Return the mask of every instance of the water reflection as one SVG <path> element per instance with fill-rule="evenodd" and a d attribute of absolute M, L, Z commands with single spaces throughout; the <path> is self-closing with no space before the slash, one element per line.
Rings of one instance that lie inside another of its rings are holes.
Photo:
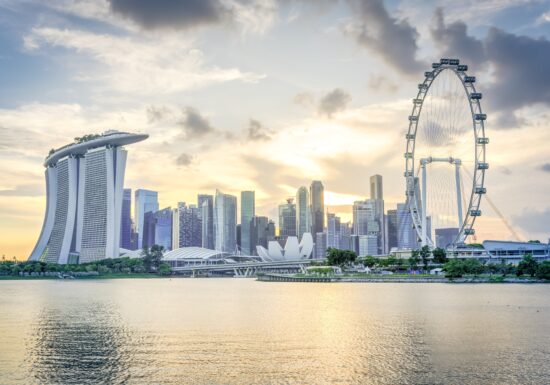
<path fill-rule="evenodd" d="M 90 304 L 80 307 L 46 308 L 42 310 L 35 325 L 27 350 L 32 375 L 40 384 L 66 384 L 99 383 L 111 384 L 124 383 L 128 378 L 128 371 L 133 354 L 128 345 L 128 332 L 121 321 L 120 317 L 112 308 L 102 304 Z"/>

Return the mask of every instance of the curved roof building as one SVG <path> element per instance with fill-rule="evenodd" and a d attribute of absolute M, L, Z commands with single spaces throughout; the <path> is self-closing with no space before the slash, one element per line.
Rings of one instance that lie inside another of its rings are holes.
<path fill-rule="evenodd" d="M 51 151 L 44 163 L 47 192 L 46 212 L 42 229 L 36 245 L 28 259 L 62 264 L 90 262 L 100 259 L 118 257 L 119 251 L 123 185 L 127 153 L 122 146 L 145 140 L 149 135 L 128 133 L 116 131 L 108 131 L 100 135 L 88 135 L 81 138 L 76 138 L 75 142 Z"/>

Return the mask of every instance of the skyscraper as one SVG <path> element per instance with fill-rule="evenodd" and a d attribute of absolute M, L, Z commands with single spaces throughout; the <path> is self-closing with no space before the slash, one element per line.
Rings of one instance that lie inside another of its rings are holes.
<path fill-rule="evenodd" d="M 386 217 L 386 226 L 387 248 L 388 253 L 393 248 L 398 248 L 398 229 L 397 210 L 388 210 Z"/>
<path fill-rule="evenodd" d="M 397 244 L 399 249 L 414 249 L 418 247 L 417 233 L 413 225 L 413 221 L 409 209 L 408 205 L 405 203 L 398 203 L 396 212 L 397 218 Z"/>
<path fill-rule="evenodd" d="M 435 233 L 436 247 L 445 249 L 453 244 L 454 240 L 455 240 L 459 233 L 459 228 L 438 228 L 440 229 L 435 229 Z"/>
<path fill-rule="evenodd" d="M 331 247 L 334 248 L 340 248 L 340 218 L 333 213 L 327 213 L 327 248 Z"/>
<path fill-rule="evenodd" d="M 139 135 L 113 131 L 108 131 L 100 135 L 87 135 L 70 144 L 50 153 L 44 162 L 47 192 L 46 214 L 38 241 L 28 260 L 43 261 L 64 264 L 70 262 L 88 262 L 106 258 L 119 257 L 124 176 L 127 154 L 122 146 L 146 139 L 148 135 Z"/>
<path fill-rule="evenodd" d="M 138 234 L 138 248 L 143 248 L 143 237 L 144 231 L 143 226 L 145 213 L 150 212 L 155 212 L 159 210 L 158 197 L 158 193 L 154 191 L 142 189 L 135 190 L 135 227 Z"/>
<path fill-rule="evenodd" d="M 281 237 L 296 236 L 296 206 L 293 202 L 293 198 L 288 198 L 286 203 L 279 205 L 278 209 L 279 213 L 279 236 Z"/>
<path fill-rule="evenodd" d="M 297 190 L 296 199 L 296 228 L 298 239 L 301 239 L 303 234 L 311 231 L 311 217 L 309 205 L 309 193 L 307 187 L 302 186 Z"/>
<path fill-rule="evenodd" d="M 169 207 L 158 211 L 154 213 L 154 221 L 155 231 L 154 244 L 162 246 L 166 250 L 171 250 L 172 246 L 172 224 L 173 220 L 172 215 L 172 209 Z"/>
<path fill-rule="evenodd" d="M 213 199 L 213 195 L 202 194 L 198 194 L 198 208 L 200 209 L 201 217 L 202 230 L 201 234 L 202 248 L 214 249 L 214 238 Z"/>
<path fill-rule="evenodd" d="M 313 181 L 310 187 L 310 196 L 311 230 L 312 234 L 316 234 L 324 231 L 324 187 L 321 181 Z"/>
<path fill-rule="evenodd" d="M 124 189 L 123 192 L 122 206 L 121 219 L 121 228 L 120 243 L 120 247 L 131 251 L 134 247 L 132 240 L 132 226 L 131 209 L 132 193 L 131 189 Z"/>
<path fill-rule="evenodd" d="M 155 240 L 156 230 L 156 219 L 155 214 L 156 212 L 149 211 L 144 214 L 143 218 L 142 229 L 142 248 L 147 248 L 151 247 L 156 244 Z"/>
<path fill-rule="evenodd" d="M 327 236 L 326 232 L 318 232 L 317 234 L 316 232 L 315 243 L 315 258 L 317 259 L 321 259 L 326 257 L 327 245 Z"/>
<path fill-rule="evenodd" d="M 379 199 L 366 199 L 368 200 L 354 202 L 353 209 L 353 225 L 354 235 L 372 235 L 376 236 L 378 245 L 377 252 L 372 255 L 382 255 L 385 251 L 384 222 L 383 205 L 383 201 Z"/>
<path fill-rule="evenodd" d="M 252 255 L 255 249 L 255 245 L 252 244 L 253 220 L 255 213 L 255 191 L 241 191 L 241 204 L 240 209 L 241 219 L 241 252 L 245 255 Z"/>
<path fill-rule="evenodd" d="M 370 198 L 373 199 L 378 199 L 383 200 L 383 187 L 382 176 L 377 174 L 370 177 Z"/>
<path fill-rule="evenodd" d="M 193 204 L 187 206 L 183 201 L 178 204 L 177 216 L 178 214 L 178 247 L 202 247 L 202 212 Z"/>
<path fill-rule="evenodd" d="M 220 191 L 216 190 L 214 206 L 214 218 L 215 250 L 226 252 L 235 252 L 236 246 L 237 207 L 237 197 L 228 194 L 224 194 Z"/>

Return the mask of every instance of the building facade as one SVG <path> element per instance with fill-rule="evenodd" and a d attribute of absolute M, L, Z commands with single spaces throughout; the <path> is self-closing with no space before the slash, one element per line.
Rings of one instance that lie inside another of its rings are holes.
<path fill-rule="evenodd" d="M 435 243 L 437 247 L 445 249 L 448 247 L 452 246 L 454 241 L 457 237 L 459 233 L 459 228 L 440 228 L 435 230 Z"/>
<path fill-rule="evenodd" d="M 285 204 L 281 204 L 278 208 L 279 216 L 279 236 L 282 237 L 297 236 L 296 225 L 296 206 L 293 202 L 293 198 L 289 198 Z"/>
<path fill-rule="evenodd" d="M 123 192 L 122 208 L 121 215 L 121 228 L 120 243 L 120 247 L 129 250 L 134 250 L 135 246 L 133 243 L 133 226 L 131 214 L 132 190 L 130 189 L 124 189 Z"/>
<path fill-rule="evenodd" d="M 145 213 L 150 212 L 155 212 L 159 210 L 158 197 L 158 193 L 154 191 L 142 189 L 135 190 L 135 227 L 138 239 L 138 249 L 144 247 L 143 243 L 144 227 L 144 219 Z"/>
<path fill-rule="evenodd" d="M 301 239 L 304 233 L 311 231 L 311 217 L 309 203 L 309 193 L 307 187 L 302 186 L 297 190 L 296 199 L 296 228 L 297 234 L 299 239 Z"/>
<path fill-rule="evenodd" d="M 245 255 L 253 255 L 255 250 L 255 246 L 252 241 L 253 239 L 253 219 L 255 215 L 255 191 L 242 191 L 241 194 L 240 218 L 241 224 L 241 234 L 240 241 L 241 253 Z"/>
<path fill-rule="evenodd" d="M 148 135 L 139 135 L 113 131 L 108 131 L 100 135 L 94 135 L 78 138 L 75 142 L 52 151 L 44 161 L 47 196 L 46 212 L 42 229 L 38 240 L 28 260 L 63 264 L 81 262 L 89 262 L 101 259 L 118 257 L 120 245 L 123 197 L 123 187 L 127 153 L 123 146 L 146 139 Z"/>
<path fill-rule="evenodd" d="M 325 216 L 324 199 L 324 187 L 321 181 L 313 181 L 310 187 L 310 202 L 311 224 L 311 233 L 316 234 L 324 231 L 324 227 L 325 225 L 324 220 Z"/>
<path fill-rule="evenodd" d="M 201 237 L 202 247 L 209 249 L 214 249 L 214 232 L 213 205 L 214 199 L 212 195 L 204 194 L 198 194 L 198 208 L 200 209 L 201 217 L 201 222 L 202 226 Z"/>
<path fill-rule="evenodd" d="M 224 194 L 220 191 L 216 190 L 214 205 L 214 218 L 215 250 L 225 252 L 234 253 L 236 248 L 237 206 L 237 197 L 228 194 Z"/>

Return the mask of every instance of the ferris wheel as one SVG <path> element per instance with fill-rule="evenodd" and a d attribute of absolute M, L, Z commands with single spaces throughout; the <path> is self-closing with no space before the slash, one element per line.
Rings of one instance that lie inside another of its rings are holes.
<path fill-rule="evenodd" d="M 485 173 L 489 166 L 486 160 L 486 146 L 489 141 L 485 134 L 485 121 L 487 117 L 482 111 L 481 104 L 482 94 L 475 90 L 476 77 L 467 75 L 468 66 L 460 63 L 458 59 L 442 58 L 440 62 L 432 64 L 432 70 L 424 73 L 424 81 L 418 85 L 418 92 L 413 101 L 412 113 L 409 117 L 409 127 L 406 135 L 405 170 L 407 202 L 417 236 L 423 246 L 435 247 L 433 228 L 454 230 L 451 247 L 464 244 L 468 236 L 476 234 L 473 226 L 476 219 L 481 215 L 480 204 L 482 196 L 486 193 L 485 180 Z"/>

